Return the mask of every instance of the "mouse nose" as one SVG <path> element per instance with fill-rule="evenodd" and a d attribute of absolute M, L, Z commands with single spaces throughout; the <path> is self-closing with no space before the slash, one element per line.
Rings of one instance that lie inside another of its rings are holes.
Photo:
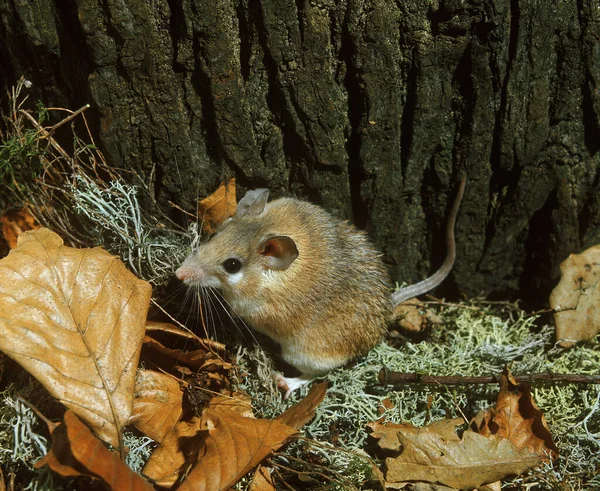
<path fill-rule="evenodd" d="M 183 267 L 181 267 L 176 270 L 175 274 L 178 279 L 182 281 L 184 281 L 191 276 L 193 276 L 193 272 L 194 271 L 189 268 Z"/>

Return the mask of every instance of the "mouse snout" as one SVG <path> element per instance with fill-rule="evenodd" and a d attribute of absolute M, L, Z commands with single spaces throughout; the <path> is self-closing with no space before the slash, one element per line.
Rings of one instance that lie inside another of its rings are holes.
<path fill-rule="evenodd" d="M 187 285 L 190 286 L 211 287 L 218 288 L 222 287 L 220 280 L 208 270 L 201 266 L 191 265 L 187 264 L 185 263 L 177 269 L 175 273 L 176 277 Z"/>
<path fill-rule="evenodd" d="M 198 271 L 196 269 L 188 267 L 182 267 L 184 266 L 180 267 L 176 270 L 175 274 L 178 279 L 182 281 L 191 280 L 200 276 Z"/>

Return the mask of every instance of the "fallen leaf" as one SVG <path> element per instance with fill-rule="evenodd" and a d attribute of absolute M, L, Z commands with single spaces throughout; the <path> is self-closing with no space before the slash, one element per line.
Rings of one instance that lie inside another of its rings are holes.
<path fill-rule="evenodd" d="M 138 279 L 126 269 L 119 259 L 100 249 L 76 249 L 64 246 L 61 237 L 45 228 L 32 232 L 27 232 L 19 237 L 18 246 L 0 261 L 0 348 L 37 378 L 50 393 L 87 423 L 100 438 L 120 448 L 121 428 L 128 422 L 132 409 L 134 381 L 151 293 L 151 285 Z"/>
<path fill-rule="evenodd" d="M 560 345 L 567 348 L 572 346 L 577 342 L 590 340 L 600 333 L 600 304 L 598 300 L 600 293 L 600 245 L 596 245 L 579 254 L 572 254 L 560 264 L 561 280 L 551 293 L 550 300 L 550 305 L 553 310 L 556 327 L 556 338 Z"/>
<path fill-rule="evenodd" d="M 231 363 L 225 362 L 212 351 L 209 351 L 205 348 L 189 351 L 185 351 L 178 349 L 169 348 L 150 336 L 144 336 L 143 344 L 171 358 L 178 363 L 184 364 L 196 369 L 210 369 L 211 365 L 227 370 L 232 368 Z"/>
<path fill-rule="evenodd" d="M 148 491 L 154 489 L 151 485 L 130 469 L 125 463 L 120 460 L 118 453 L 109 451 L 101 440 L 94 436 L 88 427 L 82 423 L 72 411 L 67 411 L 64 416 L 64 422 L 56 427 L 52 434 L 52 447 L 47 454 L 34 464 L 35 469 L 47 465 L 54 471 L 65 477 L 86 476 L 103 480 L 112 490 L 127 491 Z"/>
<path fill-rule="evenodd" d="M 411 299 L 400 304 L 395 307 L 393 313 L 393 322 L 401 329 L 414 333 L 424 332 L 432 324 L 442 324 L 442 319 L 432 311 L 427 309 L 426 305 L 416 299 Z"/>
<path fill-rule="evenodd" d="M 179 421 L 172 430 L 166 436 L 147 462 L 142 473 L 161 486 L 169 488 L 173 486 L 179 477 L 181 469 L 186 467 L 186 463 L 189 459 L 186 451 L 194 446 L 192 442 L 196 441 L 196 447 L 201 444 L 201 440 L 207 432 L 202 426 L 201 417 L 193 417 L 188 421 Z M 253 418 L 250 401 L 246 395 L 236 395 L 232 397 L 214 396 L 209 403 L 218 411 L 220 407 L 226 407 L 248 417 Z M 195 462 L 187 464 L 188 468 Z"/>
<path fill-rule="evenodd" d="M 138 370 L 135 382 L 135 389 L 132 414 L 129 424 L 133 424 L 136 428 L 153 440 L 160 443 L 175 426 L 180 419 L 183 412 L 183 395 L 178 381 L 172 377 L 161 373 L 149 370 Z"/>
<path fill-rule="evenodd" d="M 314 383 L 309 392 L 305 398 L 289 408 L 276 418 L 277 420 L 297 430 L 301 428 L 315 416 L 317 407 L 318 407 L 325 397 L 328 386 L 328 382 L 321 382 L 319 383 Z"/>
<path fill-rule="evenodd" d="M 436 421 L 422 428 L 418 428 L 407 425 L 372 423 L 369 426 L 373 432 L 373 436 L 379 440 L 379 447 L 399 455 L 386 458 L 386 481 L 395 485 L 409 481 L 440 484 L 460 489 L 474 489 L 486 483 L 494 482 L 511 475 L 518 475 L 541 462 L 540 457 L 522 449 L 517 449 L 508 439 L 490 439 L 469 430 L 465 431 L 460 439 L 453 428 L 462 423 L 462 419 Z"/>
<path fill-rule="evenodd" d="M 209 406 L 216 410 L 223 408 L 229 409 L 236 412 L 243 417 L 254 418 L 251 398 L 247 394 L 236 392 L 229 397 L 222 395 L 217 395 L 212 398 Z"/>
<path fill-rule="evenodd" d="M 182 473 L 192 465 L 190 462 L 186 467 L 187 449 L 202 438 L 202 433 L 208 433 L 201 428 L 201 417 L 193 417 L 188 421 L 179 421 L 173 429 L 165 437 L 160 444 L 153 452 L 142 470 L 142 474 L 150 479 L 157 485 L 167 488 L 173 487 Z"/>
<path fill-rule="evenodd" d="M 382 489 L 390 490 L 391 489 L 406 489 L 410 491 L 455 491 L 455 488 L 450 487 L 437 484 L 419 482 L 415 483 L 384 483 Z M 476 491 L 484 491 L 483 487 Z"/>
<path fill-rule="evenodd" d="M 180 422 L 153 453 L 142 472 L 162 486 L 171 487 L 176 483 L 180 472 L 187 476 L 177 489 L 201 491 L 227 489 L 295 434 L 298 428 L 312 418 L 326 391 L 326 383 L 314 385 L 307 397 L 283 413 L 275 420 L 256 419 L 248 416 L 248 398 L 215 396 L 210 404 L 203 412 L 201 418 L 193 418 L 188 422 Z M 190 456 L 195 456 L 196 462 L 190 461 Z M 194 466 L 188 473 L 189 465 Z"/>
<path fill-rule="evenodd" d="M 266 467 L 259 465 L 255 471 L 253 475 L 251 483 L 249 487 L 249 491 L 276 491 L 276 487 L 272 475 Z"/>
<path fill-rule="evenodd" d="M 235 214 L 237 204 L 236 201 L 236 193 L 235 178 L 230 178 L 227 183 L 222 182 L 218 189 L 212 194 L 206 198 L 198 202 L 198 216 L 201 221 L 203 231 L 209 234 L 214 233 L 220 224 Z"/>
<path fill-rule="evenodd" d="M 39 229 L 40 227 L 36 220 L 26 206 L 19 210 L 11 211 L 4 214 L 0 219 L 3 226 L 3 235 L 9 246 L 12 249 L 17 246 L 17 240 L 20 235 L 26 231 Z"/>
<path fill-rule="evenodd" d="M 228 489 L 275 450 L 282 446 L 297 431 L 277 420 L 254 419 L 241 416 L 234 410 L 221 408 L 217 411 L 209 407 L 202 412 L 201 428 L 208 430 L 208 435 L 204 441 L 200 459 L 187 476 L 178 489 L 182 491 L 215 491 Z"/>
<path fill-rule="evenodd" d="M 529 384 L 525 383 L 517 384 L 512 376 L 503 374 L 501 378 L 500 389 L 495 407 L 479 414 L 472 421 L 471 428 L 476 428 L 476 432 L 482 435 L 509 439 L 518 449 L 526 449 L 548 461 L 548 457 L 554 458 L 558 457 L 558 450 L 554 443 L 543 413 L 536 405 L 531 394 Z"/>

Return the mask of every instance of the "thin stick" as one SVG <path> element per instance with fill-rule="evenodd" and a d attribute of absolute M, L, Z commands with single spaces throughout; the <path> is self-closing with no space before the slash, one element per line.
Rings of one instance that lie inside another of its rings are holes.
<path fill-rule="evenodd" d="M 24 115 L 44 137 L 48 139 L 48 141 L 55 149 L 67 162 L 71 162 L 71 158 L 57 142 L 51 137 L 46 129 L 39 124 L 39 122 L 26 111 L 20 109 L 20 113 Z"/>
<path fill-rule="evenodd" d="M 444 385 L 463 385 L 499 383 L 500 379 L 500 375 L 485 376 L 472 377 L 468 376 L 441 376 L 423 375 L 415 373 L 403 373 L 390 371 L 385 368 L 381 368 L 378 376 L 380 384 L 385 385 L 390 385 L 395 388 L 399 388 L 407 384 Z M 538 374 L 518 375 L 513 376 L 517 383 L 523 382 L 527 382 L 531 384 L 538 382 L 567 383 L 588 384 L 600 384 L 600 374 L 594 375 L 563 374 L 543 373 L 536 373 Z"/>
<path fill-rule="evenodd" d="M 72 120 L 84 111 L 90 108 L 90 104 L 87 104 L 75 111 L 65 118 L 51 127 L 48 131 L 48 136 L 52 135 L 53 132 L 61 126 Z M 57 108 L 51 108 L 51 109 L 68 111 L 67 109 Z"/>

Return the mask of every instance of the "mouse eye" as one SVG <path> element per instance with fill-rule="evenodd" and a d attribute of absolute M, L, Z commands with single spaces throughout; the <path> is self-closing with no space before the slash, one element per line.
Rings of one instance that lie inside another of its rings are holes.
<path fill-rule="evenodd" d="M 224 269 L 227 273 L 232 274 L 236 273 L 241 270 L 242 265 L 241 261 L 235 258 L 227 258 L 222 264 L 222 265 Z"/>

